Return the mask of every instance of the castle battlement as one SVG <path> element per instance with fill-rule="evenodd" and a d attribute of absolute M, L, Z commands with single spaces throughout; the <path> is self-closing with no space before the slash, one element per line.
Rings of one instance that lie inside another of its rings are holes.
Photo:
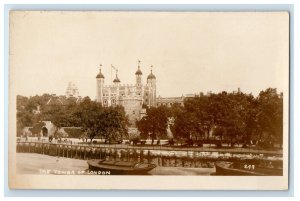
<path fill-rule="evenodd" d="M 103 88 L 116 88 L 120 87 L 118 88 L 122 87 L 126 87 L 129 88 L 127 87 L 133 88 L 131 87 L 136 87 L 136 85 L 134 84 L 124 84 L 116 85 L 112 84 L 114 85 L 104 85 Z M 142 84 L 141 86 L 143 86 Z"/>

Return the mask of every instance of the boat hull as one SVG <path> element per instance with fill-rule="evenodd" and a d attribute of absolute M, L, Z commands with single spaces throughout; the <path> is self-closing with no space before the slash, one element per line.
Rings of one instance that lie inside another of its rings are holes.
<path fill-rule="evenodd" d="M 256 170 L 252 170 L 252 171 L 244 169 L 237 168 L 233 166 L 234 164 L 235 163 L 231 162 L 220 161 L 215 163 L 216 171 L 215 175 L 219 175 L 238 176 L 281 176 L 282 174 L 282 169 L 270 168 L 259 168 Z"/>
<path fill-rule="evenodd" d="M 104 175 L 102 174 L 117 175 L 147 175 L 149 171 L 150 171 L 156 167 L 156 165 L 154 164 L 133 163 L 127 162 L 117 162 L 101 160 L 88 160 L 87 162 L 89 166 L 89 172 L 93 174 L 99 174 Z"/>

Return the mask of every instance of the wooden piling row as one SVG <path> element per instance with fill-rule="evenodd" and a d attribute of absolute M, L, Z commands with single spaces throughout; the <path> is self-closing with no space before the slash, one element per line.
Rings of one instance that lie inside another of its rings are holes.
<path fill-rule="evenodd" d="M 213 162 L 209 161 L 201 160 L 196 157 L 196 153 L 194 153 L 190 156 L 182 157 L 177 157 L 174 153 L 174 155 L 165 156 L 160 153 L 155 155 L 150 150 L 146 150 L 140 149 L 139 150 L 128 147 L 129 148 L 105 147 L 91 147 L 80 145 L 76 145 L 54 144 L 50 143 L 30 142 L 18 142 L 16 150 L 21 153 L 35 153 L 53 156 L 71 158 L 84 160 L 95 159 L 102 159 L 120 161 L 128 161 L 150 163 L 154 163 L 159 166 L 168 167 L 209 167 Z"/>

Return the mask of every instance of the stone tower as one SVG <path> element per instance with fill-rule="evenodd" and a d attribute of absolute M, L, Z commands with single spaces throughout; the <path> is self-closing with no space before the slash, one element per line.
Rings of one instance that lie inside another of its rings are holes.
<path fill-rule="evenodd" d="M 156 107 L 156 78 L 154 74 L 152 72 L 152 67 L 154 66 L 151 66 L 151 73 L 148 75 L 147 79 L 148 95 L 149 93 L 148 97 L 149 101 L 148 102 L 148 106 L 151 107 Z"/>
<path fill-rule="evenodd" d="M 136 85 L 135 83 L 136 87 L 136 91 L 137 95 L 142 95 L 143 91 L 142 78 L 142 71 L 140 69 L 140 62 L 142 61 L 138 61 L 138 69 L 135 74 L 136 76 Z"/>
<path fill-rule="evenodd" d="M 100 67 L 98 75 L 96 77 L 96 95 L 97 93 L 96 101 L 101 103 L 103 106 L 103 92 L 104 80 L 104 76 L 101 72 L 102 65 L 100 63 Z"/>

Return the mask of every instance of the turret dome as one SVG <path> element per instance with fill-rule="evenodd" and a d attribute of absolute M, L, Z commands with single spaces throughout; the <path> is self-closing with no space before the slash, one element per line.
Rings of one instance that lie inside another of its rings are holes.
<path fill-rule="evenodd" d="M 140 70 L 140 66 L 138 66 L 138 70 L 136 71 L 135 75 L 142 75 L 142 71 Z"/>
<path fill-rule="evenodd" d="M 104 76 L 101 72 L 101 67 L 99 71 L 99 72 L 96 77 L 97 78 L 103 78 L 104 80 Z"/>
<path fill-rule="evenodd" d="M 152 69 L 151 72 L 148 76 L 147 79 L 156 79 L 155 75 L 152 73 Z"/>
<path fill-rule="evenodd" d="M 116 74 L 116 78 L 112 81 L 115 83 L 120 83 L 120 80 Z"/>

